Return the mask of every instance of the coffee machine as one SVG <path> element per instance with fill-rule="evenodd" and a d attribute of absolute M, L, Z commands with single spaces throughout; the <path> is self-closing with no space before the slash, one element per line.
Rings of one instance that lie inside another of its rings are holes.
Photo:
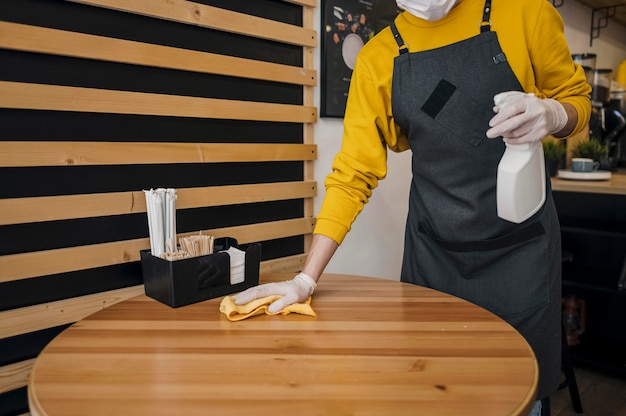
<path fill-rule="evenodd" d="M 600 140 L 603 144 L 607 145 L 607 156 L 606 160 L 600 161 L 602 170 L 615 170 L 619 166 L 626 162 L 626 145 L 624 137 L 626 133 L 626 120 L 621 110 L 611 98 L 612 69 L 593 68 L 585 67 L 588 82 L 592 87 L 591 101 L 592 107 L 592 111 L 589 125 L 590 137 Z"/>
<path fill-rule="evenodd" d="M 624 127 L 624 118 L 626 118 L 626 90 L 622 89 L 616 89 L 611 91 L 610 95 L 610 99 L 607 107 L 611 115 L 608 121 L 610 125 L 606 128 L 612 128 L 611 133 L 606 139 L 610 144 L 609 155 L 614 158 L 618 167 L 626 167 L 626 127 Z"/>
<path fill-rule="evenodd" d="M 596 54 L 590 53 L 572 54 L 573 61 L 581 65 L 584 70 L 587 81 L 592 87 L 591 100 L 592 112 L 589 124 L 590 137 L 599 140 L 602 144 L 606 144 L 608 149 L 606 160 L 601 161 L 601 170 L 614 170 L 619 166 L 626 166 L 626 120 L 624 116 L 626 111 L 624 107 L 623 96 L 621 101 L 613 99 L 612 82 L 612 69 L 596 68 Z"/>

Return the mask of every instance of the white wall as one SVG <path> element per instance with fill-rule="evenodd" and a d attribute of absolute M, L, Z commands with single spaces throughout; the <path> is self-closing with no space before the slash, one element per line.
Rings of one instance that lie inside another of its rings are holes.
<path fill-rule="evenodd" d="M 622 26 L 616 22 L 611 20 L 606 28 L 600 30 L 599 38 L 593 39 L 592 46 L 590 46 L 591 9 L 573 0 L 565 0 L 564 6 L 557 9 L 563 18 L 565 23 L 565 34 L 572 53 L 584 53 L 588 52 L 597 54 L 596 68 L 611 68 L 616 73 L 618 66 L 622 60 L 626 60 L 626 27 Z"/>
<path fill-rule="evenodd" d="M 388 168 L 388 176 L 375 191 L 372 198 L 354 224 L 352 229 L 325 270 L 330 273 L 345 273 L 384 278 L 395 280 L 399 279 L 402 256 L 405 220 L 408 200 L 408 191 L 411 177 L 410 152 L 398 154 L 389 151 Z M 597 53 L 596 68 L 613 68 L 614 74 L 620 62 L 626 58 L 626 28 L 610 20 L 608 27 L 601 30 L 600 37 L 593 40 L 593 46 L 589 46 L 590 41 L 591 9 L 578 3 L 574 0 L 565 0 L 564 5 L 558 9 L 565 22 L 565 33 L 572 53 Z M 324 178 L 330 171 L 333 158 L 340 149 L 343 129 L 342 119 L 320 118 L 316 124 L 314 133 L 318 147 L 318 159 L 315 164 L 315 178 L 319 185 L 319 192 L 315 202 L 315 212 L 319 211 L 324 194 Z M 315 24 L 319 34 L 321 12 L 318 6 Z M 319 74 L 321 49 L 319 46 L 315 64 Z M 320 100 L 320 89 L 318 84 L 315 97 L 318 108 Z"/>

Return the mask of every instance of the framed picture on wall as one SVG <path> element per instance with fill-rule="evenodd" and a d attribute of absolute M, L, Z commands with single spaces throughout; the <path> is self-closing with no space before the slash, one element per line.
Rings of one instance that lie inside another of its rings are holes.
<path fill-rule="evenodd" d="M 344 116 L 350 80 L 358 52 L 374 35 L 391 23 L 399 11 L 394 0 L 322 0 L 322 11 L 321 86 L 321 98 L 320 113 L 322 117 L 336 117 L 340 118 Z"/>

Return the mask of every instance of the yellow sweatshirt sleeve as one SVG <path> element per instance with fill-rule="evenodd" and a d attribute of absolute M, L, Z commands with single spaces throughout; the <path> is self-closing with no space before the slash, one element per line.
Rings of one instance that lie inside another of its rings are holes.
<path fill-rule="evenodd" d="M 326 193 L 314 232 L 328 236 L 340 244 L 356 218 L 370 198 L 379 181 L 385 178 L 387 171 L 387 147 L 399 152 L 409 148 L 408 141 L 397 129 L 391 114 L 391 83 L 393 68 L 393 54 L 397 48 L 381 45 L 387 55 L 378 59 L 368 59 L 368 52 L 359 54 L 352 76 L 344 120 L 344 130 L 342 148 L 333 161 L 332 173 L 327 176 L 325 183 Z"/>
<path fill-rule="evenodd" d="M 525 86 L 528 92 L 533 92 L 540 98 L 551 98 L 563 103 L 569 103 L 577 110 L 578 116 L 577 124 L 570 136 L 583 130 L 588 124 L 591 113 L 590 96 L 592 87 L 587 83 L 583 67 L 573 63 L 564 33 L 564 25 L 561 17 L 553 6 L 548 2 L 541 2 L 539 18 L 530 42 L 530 58 L 532 62 L 531 68 L 534 75 L 534 90 L 532 85 Z"/>

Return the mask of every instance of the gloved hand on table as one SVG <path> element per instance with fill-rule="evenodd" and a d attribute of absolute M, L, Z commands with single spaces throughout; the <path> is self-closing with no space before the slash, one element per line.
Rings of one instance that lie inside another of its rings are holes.
<path fill-rule="evenodd" d="M 556 133 L 564 128 L 568 120 L 568 116 L 562 105 L 555 100 L 538 98 L 533 94 L 529 94 L 517 91 L 510 91 L 497 94 L 494 98 L 494 110 L 497 114 L 489 121 L 490 128 L 485 134 L 490 138 L 503 137 L 505 142 L 512 144 L 519 144 L 532 142 L 540 140 L 550 134 Z"/>
<path fill-rule="evenodd" d="M 276 313 L 280 311 L 291 304 L 305 302 L 312 294 L 316 287 L 316 281 L 309 276 L 303 273 L 299 273 L 295 278 L 286 281 L 263 284 L 248 289 L 233 296 L 236 305 L 243 305 L 257 299 L 273 295 L 281 295 L 282 297 L 269 305 L 268 310 L 271 313 Z"/>

